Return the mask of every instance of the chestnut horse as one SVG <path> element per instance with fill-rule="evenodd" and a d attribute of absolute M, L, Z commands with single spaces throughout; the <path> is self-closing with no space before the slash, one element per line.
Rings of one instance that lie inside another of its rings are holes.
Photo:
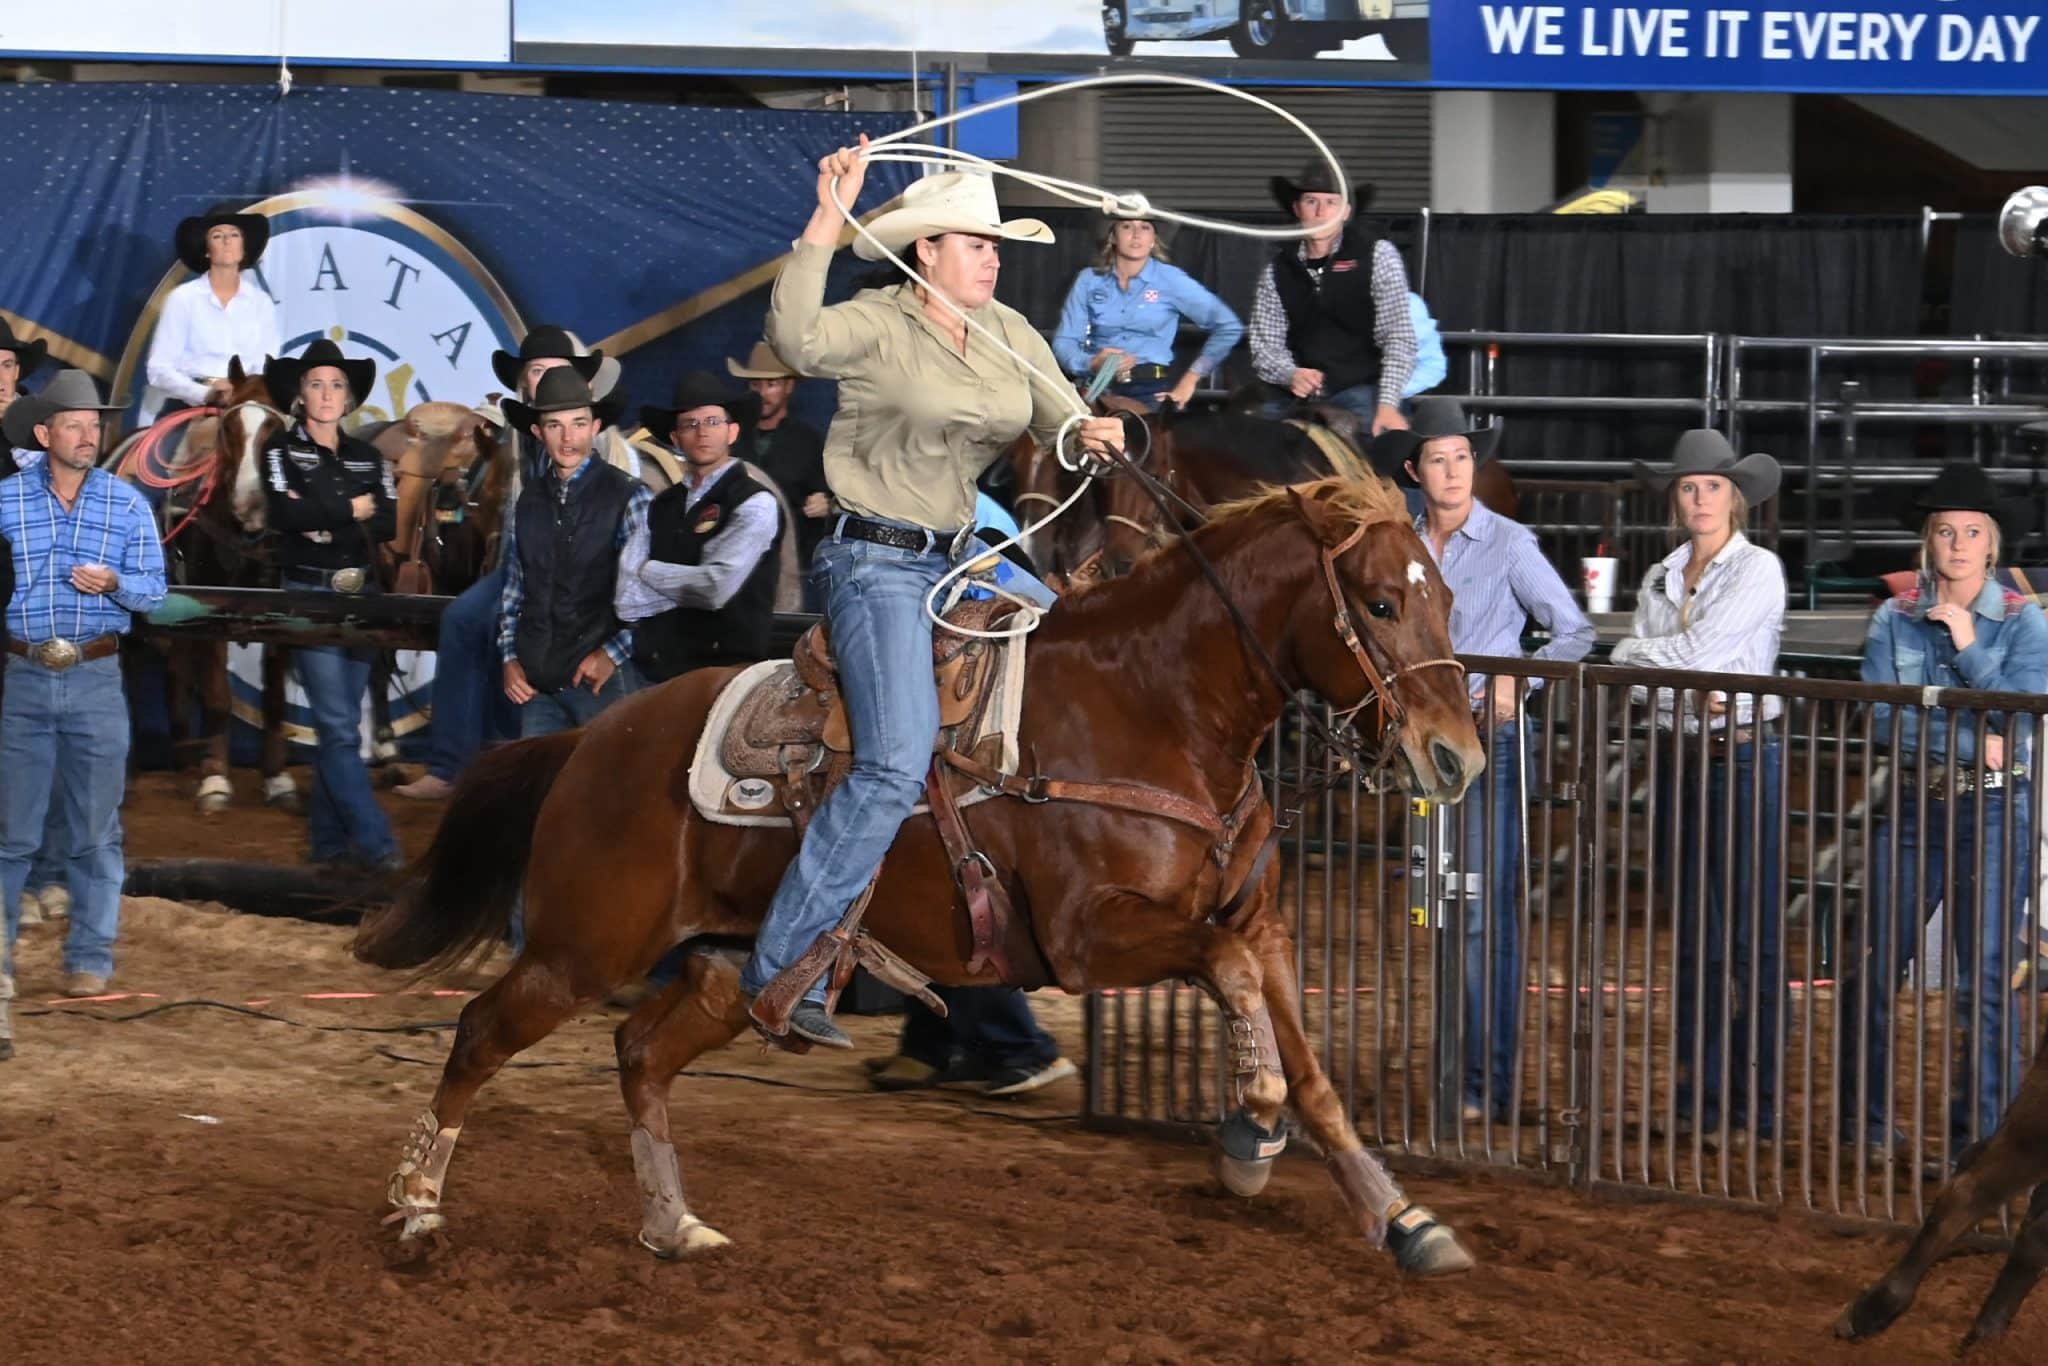
<path fill-rule="evenodd" d="M 1385 482 L 1330 480 L 1220 508 L 1190 539 L 1217 576 L 1210 582 L 1187 545 L 1160 550 L 1126 577 L 1066 597 L 1032 636 L 1018 750 L 1041 776 L 1103 784 L 1139 784 L 1199 812 L 1242 814 L 1231 843 L 1181 821 L 1080 800 L 992 800 L 964 812 L 1022 919 L 1011 940 L 1039 949 L 1056 985 L 1073 993 L 1189 978 L 1204 984 L 1230 1016 L 1240 1109 L 1224 1127 L 1219 1170 L 1234 1191 L 1256 1193 L 1284 1141 L 1280 1111 L 1289 1101 L 1323 1150 L 1357 1226 L 1419 1275 L 1464 1270 L 1472 1262 L 1451 1231 L 1408 1200 L 1361 1143 L 1319 1062 L 1298 1010 L 1293 945 L 1277 904 L 1278 864 L 1268 857 L 1273 817 L 1251 764 L 1297 689 L 1364 716 L 1378 753 L 1416 794 L 1455 801 L 1485 764 L 1447 632 L 1449 593 Z M 363 925 L 353 951 L 376 966 L 445 970 L 495 943 L 523 891 L 526 946 L 507 974 L 465 1006 L 432 1108 L 418 1118 L 389 1190 L 406 1239 L 438 1230 L 447 1167 L 477 1089 L 512 1057 L 685 941 L 753 936 L 798 843 L 789 828 L 713 824 L 693 810 L 686 777 L 710 709 L 734 670 L 701 670 L 621 700 L 587 729 L 487 751 L 465 776 L 403 896 Z M 750 1027 L 734 952 L 700 945 L 680 978 L 621 1023 L 614 1039 L 643 1204 L 642 1244 L 665 1258 L 726 1242 L 685 1207 L 667 1106 L 673 1076 Z M 949 857 L 929 819 L 907 821 L 881 872 L 865 927 L 918 970 L 947 985 L 991 984 L 993 969 L 974 971 Z"/>

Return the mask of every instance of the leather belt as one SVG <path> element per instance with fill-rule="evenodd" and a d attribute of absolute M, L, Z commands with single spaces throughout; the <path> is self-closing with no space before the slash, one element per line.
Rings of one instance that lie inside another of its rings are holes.
<path fill-rule="evenodd" d="M 1951 794 L 1958 797 L 1970 795 L 1979 788 L 1977 777 L 1973 769 L 1959 766 L 1952 789 L 1949 784 L 1947 772 L 1938 770 L 1928 774 L 1924 782 L 1924 790 L 1930 800 L 1944 800 Z M 1983 775 L 1982 790 L 1988 792 L 2003 791 L 2007 786 L 2009 777 L 2025 776 L 2025 766 L 2017 766 L 2009 773 L 2003 770 L 1987 770 Z"/>
<path fill-rule="evenodd" d="M 63 672 L 79 664 L 105 658 L 116 653 L 119 649 L 120 635 L 109 631 L 80 644 L 61 638 L 52 638 L 35 644 L 9 639 L 6 645 L 10 654 L 26 658 L 51 672 Z"/>
<path fill-rule="evenodd" d="M 966 531 L 937 531 L 869 520 L 848 514 L 841 517 L 837 526 L 837 534 L 844 538 L 865 541 L 904 550 L 928 553 L 952 549 Z"/>
<path fill-rule="evenodd" d="M 1148 382 L 1166 379 L 1170 371 L 1170 367 L 1157 364 L 1138 364 L 1131 367 L 1127 376 L 1120 377 L 1119 383 Z"/>
<path fill-rule="evenodd" d="M 334 571 L 306 570 L 302 569 L 287 571 L 281 576 L 285 583 L 312 587 L 345 595 L 361 594 L 369 585 L 370 571 L 361 567 L 350 567 Z"/>

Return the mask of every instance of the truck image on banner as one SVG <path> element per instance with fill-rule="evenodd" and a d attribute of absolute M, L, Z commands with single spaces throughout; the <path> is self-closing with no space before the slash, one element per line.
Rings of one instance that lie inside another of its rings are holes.
<path fill-rule="evenodd" d="M 1427 56 L 1430 0 L 1113 0 L 1102 8 L 1103 32 L 1109 52 L 1116 56 L 1130 55 L 1136 42 L 1226 39 L 1237 55 L 1248 58 L 1297 59 L 1338 51 L 1351 40 L 1378 34 L 1397 60 L 1421 60 Z"/>

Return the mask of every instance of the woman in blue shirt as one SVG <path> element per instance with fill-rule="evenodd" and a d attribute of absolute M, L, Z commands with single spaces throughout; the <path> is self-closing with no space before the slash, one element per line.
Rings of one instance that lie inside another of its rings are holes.
<path fill-rule="evenodd" d="M 2025 715 L 1934 707 L 1902 709 L 1897 716 L 1900 809 L 1879 824 L 1872 842 L 1865 952 L 1848 958 L 1855 968 L 1844 997 L 1838 1114 L 1845 1141 L 1855 1140 L 1859 1121 L 1876 1159 L 1903 1140 L 1887 1127 L 1887 1114 L 1913 1112 L 1903 1085 L 1891 1106 L 1890 1023 L 1898 986 L 1921 941 L 1921 926 L 1943 904 L 1953 952 L 1949 975 L 1957 1029 L 1966 1037 L 1949 1110 L 1950 1159 L 1973 1139 L 1990 1137 L 2021 1072 L 2019 1030 L 2005 1039 L 2016 908 L 2030 883 L 2032 725 Z M 1866 640 L 1861 676 L 1866 682 L 2037 694 L 2048 691 L 2048 619 L 2034 602 L 1994 577 L 2002 545 L 2025 532 L 2025 500 L 2005 497 L 1984 469 L 1968 461 L 1946 464 L 1912 510 L 1922 529 L 1921 574 L 1915 586 L 1876 610 Z M 1873 733 L 1880 752 L 1892 746 L 1893 707 L 1874 707 Z M 1944 870 L 1946 839 L 1953 828 L 1953 866 Z"/>
<path fill-rule="evenodd" d="M 1087 379 L 1107 357 L 1118 361 L 1117 378 L 1108 392 L 1156 409 L 1165 398 L 1184 408 L 1202 379 L 1213 372 L 1244 335 L 1243 324 L 1227 305 L 1188 274 L 1167 261 L 1154 224 L 1145 218 L 1112 219 L 1095 265 L 1081 272 L 1070 289 L 1052 345 L 1061 366 L 1076 379 Z M 1174 342 L 1183 318 L 1208 334 L 1202 351 L 1171 386 Z"/>

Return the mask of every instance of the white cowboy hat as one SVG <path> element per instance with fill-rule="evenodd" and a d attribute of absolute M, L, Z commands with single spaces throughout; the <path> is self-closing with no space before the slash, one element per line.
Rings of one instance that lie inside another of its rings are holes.
<path fill-rule="evenodd" d="M 917 180 L 902 194 L 900 207 L 883 214 L 865 226 L 889 250 L 899 253 L 917 239 L 949 233 L 963 233 L 1044 244 L 1054 241 L 1054 233 L 1043 221 L 1027 218 L 1002 221 L 991 177 L 971 172 L 950 172 Z M 867 236 L 858 236 L 853 245 L 856 256 L 866 260 L 883 260 L 883 255 Z"/>

